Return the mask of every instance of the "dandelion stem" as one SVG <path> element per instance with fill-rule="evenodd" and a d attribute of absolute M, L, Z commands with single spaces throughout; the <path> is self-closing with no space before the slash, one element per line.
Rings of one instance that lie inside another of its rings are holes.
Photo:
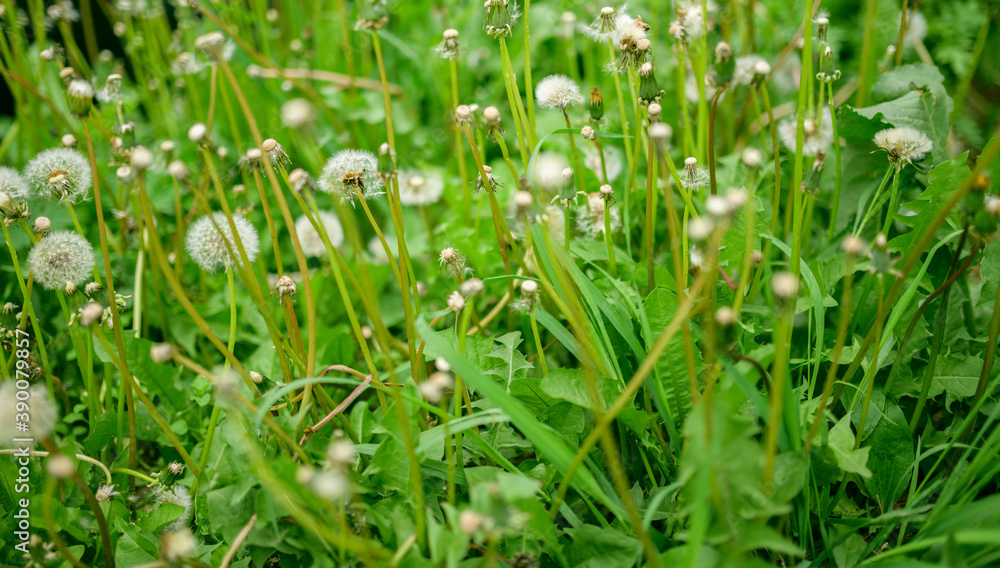
<path fill-rule="evenodd" d="M 833 146 L 835 161 L 835 181 L 831 207 L 831 217 L 828 232 L 828 238 L 832 240 L 835 234 L 839 208 L 842 175 L 841 164 L 841 148 L 835 104 L 836 104 L 832 83 L 826 83 L 829 94 L 829 105 L 832 122 L 833 142 Z"/>
<path fill-rule="evenodd" d="M 465 160 L 465 152 L 462 140 L 461 128 L 458 124 L 453 122 L 452 126 L 456 151 L 456 159 L 458 163 L 459 174 L 464 189 L 463 194 L 463 210 L 466 218 L 471 218 L 471 189 L 469 185 L 470 181 Z M 453 58 L 449 60 L 451 80 L 452 108 L 457 108 L 459 104 L 458 66 L 457 59 Z M 509 157 L 506 157 L 506 149 L 504 146 L 505 156 L 509 163 Z"/>
<path fill-rule="evenodd" d="M 527 101 L 527 115 L 529 132 L 533 141 L 537 137 L 537 133 L 535 119 L 535 111 L 531 65 L 530 27 L 529 26 L 530 0 L 525 0 L 524 5 L 524 67 L 525 93 Z"/>

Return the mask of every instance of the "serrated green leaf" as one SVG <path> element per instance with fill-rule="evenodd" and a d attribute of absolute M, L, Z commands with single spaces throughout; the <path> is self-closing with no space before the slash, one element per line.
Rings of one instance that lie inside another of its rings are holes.
<path fill-rule="evenodd" d="M 520 332 L 516 331 L 494 338 L 499 345 L 495 345 L 493 350 L 486 357 L 499 360 L 499 363 L 484 372 L 489 375 L 493 375 L 499 377 L 506 390 L 507 394 L 511 394 L 511 386 L 514 381 L 524 377 L 524 371 L 534 367 L 516 348 L 522 341 Z"/>
<path fill-rule="evenodd" d="M 830 430 L 828 446 L 833 452 L 838 465 L 843 471 L 856 474 L 866 478 L 871 477 L 872 473 L 867 466 L 868 456 L 871 447 L 854 449 L 855 441 L 855 436 L 851 428 L 850 416 L 845 416 Z"/>

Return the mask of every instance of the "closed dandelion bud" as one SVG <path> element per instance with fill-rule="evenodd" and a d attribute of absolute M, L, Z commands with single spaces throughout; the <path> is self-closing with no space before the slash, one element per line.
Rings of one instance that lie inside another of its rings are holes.
<path fill-rule="evenodd" d="M 156 479 L 160 486 L 169 488 L 174 485 L 184 471 L 184 465 L 175 461 L 167 465 L 159 474 Z"/>
<path fill-rule="evenodd" d="M 172 359 L 176 352 L 176 347 L 168 343 L 159 343 L 150 347 L 150 357 L 153 362 L 159 364 L 163 364 Z"/>
<path fill-rule="evenodd" d="M 24 168 L 24 177 L 29 186 L 31 198 L 55 200 L 65 203 L 78 203 L 86 199 L 93 182 L 89 160 L 75 149 L 61 147 L 45 150 L 36 155 Z"/>
<path fill-rule="evenodd" d="M 90 243 L 74 231 L 59 231 L 39 240 L 32 248 L 28 256 L 31 273 L 37 283 L 47 290 L 55 290 L 70 285 L 75 286 L 87 280 L 95 266 L 94 250 Z"/>
<path fill-rule="evenodd" d="M 51 220 L 47 217 L 41 216 L 36 218 L 33 227 L 34 232 L 39 236 L 47 236 L 51 229 Z"/>
<path fill-rule="evenodd" d="M 850 256 L 857 257 L 863 253 L 865 245 L 864 241 L 859 237 L 855 235 L 848 235 L 841 241 L 841 248 L 844 252 L 846 254 Z"/>
<path fill-rule="evenodd" d="M 65 455 L 60 454 L 49 457 L 45 463 L 46 472 L 53 477 L 57 479 L 67 479 L 73 476 L 76 471 L 73 461 Z"/>
<path fill-rule="evenodd" d="M 85 327 L 89 327 L 100 322 L 103 317 L 104 308 L 99 304 L 95 302 L 89 302 L 80 310 L 80 323 Z"/>
<path fill-rule="evenodd" d="M 571 183 L 574 175 L 574 170 L 568 167 L 563 169 L 562 174 L 563 179 L 565 184 L 567 185 Z"/>
<path fill-rule="evenodd" d="M 869 257 L 871 261 L 871 265 L 870 272 L 878 274 L 892 274 L 896 272 L 893 267 L 898 258 L 894 258 L 891 254 L 888 248 L 887 237 L 883 234 L 879 232 L 874 241 L 874 245 L 869 252 Z"/>
<path fill-rule="evenodd" d="M 772 291 L 777 299 L 787 306 L 793 303 L 799 291 L 799 281 L 797 277 L 791 273 L 786 271 L 782 271 L 777 273 L 772 277 L 771 284 Z"/>
<path fill-rule="evenodd" d="M 477 278 L 469 278 L 460 285 L 460 293 L 467 298 L 477 295 L 484 290 L 484 285 L 481 279 Z"/>
<path fill-rule="evenodd" d="M 507 36 L 511 34 L 512 26 L 516 20 L 517 16 L 516 12 L 512 15 L 508 9 L 509 0 L 485 0 L 484 5 L 486 12 L 483 29 L 487 34 L 495 39 Z"/>
<path fill-rule="evenodd" d="M 590 92 L 590 104 L 589 106 L 591 119 L 595 122 L 600 122 L 604 115 L 603 95 L 598 87 L 593 87 Z"/>
<path fill-rule="evenodd" d="M 269 138 L 262 142 L 261 149 L 266 155 L 269 161 L 273 166 L 284 167 L 290 163 L 290 159 L 282 146 L 273 138 Z"/>
<path fill-rule="evenodd" d="M 448 309 L 456 313 L 461 312 L 465 306 L 465 299 L 459 291 L 454 291 L 448 296 L 446 301 Z"/>
<path fill-rule="evenodd" d="M 77 144 L 77 138 L 72 134 L 64 134 L 61 138 L 61 146 L 68 148 L 75 148 Z"/>
<path fill-rule="evenodd" d="M 727 42 L 721 42 L 716 46 L 715 53 L 715 61 L 713 69 L 712 79 L 717 86 L 724 88 L 732 82 L 735 70 L 735 61 L 733 57 L 733 51 Z"/>
<path fill-rule="evenodd" d="M 83 79 L 72 79 L 67 88 L 67 100 L 70 112 L 79 117 L 89 116 L 95 94 L 94 86 L 88 81 Z"/>
<path fill-rule="evenodd" d="M 188 131 L 188 138 L 193 142 L 199 144 L 203 143 L 205 141 L 207 134 L 207 128 L 205 124 L 201 123 L 196 123 L 190 127 Z"/>
<path fill-rule="evenodd" d="M 840 72 L 836 68 L 833 53 L 831 48 L 828 45 L 822 52 L 820 64 L 820 71 L 817 75 L 817 79 L 826 83 L 832 82 L 840 77 Z"/>
<path fill-rule="evenodd" d="M 258 394 L 262 396 L 275 388 L 278 385 L 272 380 L 258 372 L 250 371 L 249 375 L 254 385 L 258 392 Z"/>
<path fill-rule="evenodd" d="M 202 216 L 191 225 L 185 238 L 186 249 L 192 260 L 207 272 L 213 272 L 222 268 L 228 268 L 235 263 L 242 265 L 242 258 L 227 217 L 223 212 L 217 212 L 211 215 Z M 250 222 L 241 215 L 233 215 L 232 220 L 236 230 L 236 235 L 242 243 L 248 261 L 252 263 L 259 253 L 259 237 L 256 230 Z"/>
<path fill-rule="evenodd" d="M 820 179 L 822 174 L 825 157 L 825 151 L 819 150 L 812 166 L 801 183 L 801 190 L 805 193 L 813 195 L 818 195 Z"/>

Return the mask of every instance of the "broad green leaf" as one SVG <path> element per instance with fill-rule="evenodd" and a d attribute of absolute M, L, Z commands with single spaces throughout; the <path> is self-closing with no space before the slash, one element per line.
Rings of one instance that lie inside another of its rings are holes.
<path fill-rule="evenodd" d="M 933 398 L 945 392 L 945 408 L 951 412 L 951 407 L 954 402 L 975 395 L 984 361 L 978 357 L 969 355 L 959 358 L 953 356 L 939 357 L 927 397 Z"/>
<path fill-rule="evenodd" d="M 903 205 L 908 209 L 914 211 L 916 215 L 906 216 L 897 215 L 897 220 L 911 227 L 910 231 L 894 238 L 890 242 L 890 250 L 907 252 L 911 250 L 931 225 L 935 217 L 941 210 L 952 194 L 968 176 L 970 171 L 966 163 L 968 156 L 967 152 L 960 155 L 953 160 L 943 162 L 932 170 L 929 175 L 929 186 L 914 200 Z"/>
<path fill-rule="evenodd" d="M 586 525 L 578 528 L 570 528 L 565 531 L 573 540 L 573 546 L 567 548 L 566 554 L 571 566 L 578 568 L 628 568 L 632 567 L 641 554 L 641 545 L 636 539 L 609 527 L 602 527 L 591 525 Z"/>
<path fill-rule="evenodd" d="M 867 441 L 866 449 L 870 449 L 868 464 L 872 474 L 865 482 L 865 488 L 883 512 L 890 510 L 891 506 L 903 491 L 912 474 L 911 467 L 915 456 L 912 437 L 903 412 L 898 405 L 892 402 L 886 402 L 885 416 L 878 424 Z"/>
<path fill-rule="evenodd" d="M 869 456 L 870 446 L 854 450 L 855 436 L 851 428 L 850 416 L 845 416 L 830 430 L 828 446 L 833 452 L 838 465 L 844 472 L 854 473 L 866 478 L 871 477 L 872 473 L 866 464 Z"/>
<path fill-rule="evenodd" d="M 524 376 L 524 371 L 533 367 L 517 349 L 518 345 L 522 342 L 521 334 L 518 330 L 495 338 L 497 344 L 487 356 L 493 360 L 493 367 L 485 371 L 485 374 L 497 376 L 506 390 L 507 394 L 511 394 L 511 386 L 514 381 Z"/>

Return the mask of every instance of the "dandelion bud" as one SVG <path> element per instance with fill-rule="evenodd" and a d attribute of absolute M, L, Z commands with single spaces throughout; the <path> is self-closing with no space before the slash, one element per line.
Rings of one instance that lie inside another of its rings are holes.
<path fill-rule="evenodd" d="M 753 147 L 748 147 L 741 153 L 741 160 L 747 168 L 758 168 L 762 166 L 764 161 L 764 156 L 762 151 Z"/>
<path fill-rule="evenodd" d="M 165 532 L 161 537 L 160 556 L 162 560 L 170 564 L 177 563 L 194 554 L 197 545 L 197 541 L 188 528 L 185 527 L 173 532 Z"/>
<path fill-rule="evenodd" d="M 799 283 L 798 278 L 791 273 L 786 271 L 782 271 L 775 274 L 772 278 L 771 284 L 772 290 L 777 298 L 786 302 L 792 300 L 797 296 L 799 289 Z"/>
<path fill-rule="evenodd" d="M 66 456 L 61 454 L 57 454 L 49 457 L 45 463 L 46 470 L 48 474 L 57 479 L 66 479 L 71 477 L 76 471 L 75 466 L 72 460 Z"/>
<path fill-rule="evenodd" d="M 200 144 L 204 141 L 207 135 L 207 128 L 205 124 L 201 123 L 196 123 L 190 127 L 188 131 L 188 136 L 191 141 L 195 143 Z"/>
<path fill-rule="evenodd" d="M 764 80 L 771 72 L 771 68 L 770 64 L 763 60 L 757 62 L 754 66 L 753 70 L 755 75 L 754 82 L 758 84 Z"/>
<path fill-rule="evenodd" d="M 508 11 L 508 6 L 509 0 L 485 0 L 484 5 L 486 12 L 483 30 L 490 36 L 497 39 L 510 35 L 514 19 Z"/>
<path fill-rule="evenodd" d="M 66 134 L 61 137 L 61 146 L 68 148 L 75 148 L 77 144 L 77 138 L 72 134 Z"/>
<path fill-rule="evenodd" d="M 152 165 L 153 161 L 153 153 L 143 146 L 135 146 L 131 151 L 131 163 L 133 168 L 140 172 L 144 171 Z"/>
<path fill-rule="evenodd" d="M 733 51 L 727 42 L 721 42 L 716 46 L 715 53 L 715 61 L 711 78 L 715 85 L 721 88 L 725 88 L 732 82 L 735 71 L 736 63 L 733 57 Z"/>
<path fill-rule="evenodd" d="M 483 524 L 485 519 L 482 515 L 469 509 L 466 509 L 461 512 L 459 516 L 459 530 L 468 535 L 476 533 Z"/>
<path fill-rule="evenodd" d="M 598 122 L 603 118 L 604 112 L 603 99 L 601 91 L 598 87 L 594 87 L 591 89 L 590 104 L 590 115 L 593 122 Z"/>
<path fill-rule="evenodd" d="M 82 79 L 72 79 L 67 88 L 67 100 L 71 113 L 78 117 L 84 117 L 89 115 L 95 93 L 94 87 L 89 81 Z"/>
<path fill-rule="evenodd" d="M 447 308 L 456 313 L 460 312 L 464 309 L 465 305 L 465 299 L 459 291 L 455 291 L 450 294 L 447 298 Z"/>
<path fill-rule="evenodd" d="M 469 278 L 460 285 L 460 293 L 467 298 L 474 296 L 480 293 L 484 290 L 484 285 L 481 279 L 477 278 Z"/>
<path fill-rule="evenodd" d="M 222 56 L 223 47 L 225 43 L 225 38 L 221 32 L 215 31 L 200 36 L 196 38 L 194 43 L 195 47 L 204 53 L 210 60 L 219 60 Z"/>
<path fill-rule="evenodd" d="M 841 248 L 848 256 L 858 257 L 863 253 L 865 245 L 864 241 L 859 237 L 855 235 L 847 235 L 841 243 Z"/>
<path fill-rule="evenodd" d="M 281 300 L 287 297 L 294 298 L 297 291 L 297 285 L 289 276 L 283 275 L 278 280 L 274 289 Z"/>
<path fill-rule="evenodd" d="M 99 304 L 95 302 L 90 302 L 82 308 L 80 314 L 80 318 L 81 324 L 85 327 L 90 327 L 96 323 L 99 323 L 103 316 L 104 308 Z"/>
<path fill-rule="evenodd" d="M 190 176 L 190 172 L 185 163 L 180 160 L 173 160 L 168 164 L 167 169 L 168 174 L 178 181 L 184 181 Z"/>
<path fill-rule="evenodd" d="M 533 196 L 529 191 L 519 190 L 514 197 L 514 201 L 517 207 L 521 209 L 525 209 L 531 206 L 534 200 Z"/>
<path fill-rule="evenodd" d="M 50 232 L 51 228 L 51 222 L 49 218 L 44 216 L 40 216 L 35 219 L 33 229 L 36 234 L 40 236 L 45 236 Z"/>
<path fill-rule="evenodd" d="M 175 484 L 184 470 L 184 465 L 176 461 L 170 463 L 161 471 L 157 477 L 157 480 L 160 485 L 164 487 L 170 487 Z"/>

